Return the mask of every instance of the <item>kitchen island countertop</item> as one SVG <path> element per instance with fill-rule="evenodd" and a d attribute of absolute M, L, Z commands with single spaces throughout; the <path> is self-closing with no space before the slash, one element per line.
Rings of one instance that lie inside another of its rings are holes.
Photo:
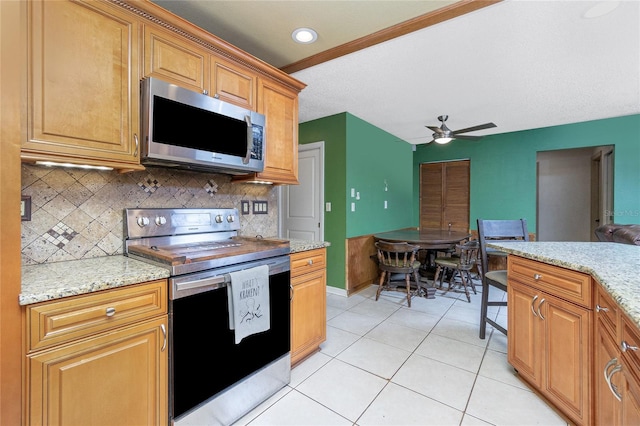
<path fill-rule="evenodd" d="M 511 254 L 557 266 L 586 273 L 594 277 L 619 305 L 624 312 L 640 327 L 640 246 L 603 242 L 508 242 L 492 243 L 488 242 L 487 245 Z"/>

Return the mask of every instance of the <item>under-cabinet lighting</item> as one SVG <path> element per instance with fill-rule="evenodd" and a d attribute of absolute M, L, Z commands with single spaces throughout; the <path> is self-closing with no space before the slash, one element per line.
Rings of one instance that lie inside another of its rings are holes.
<path fill-rule="evenodd" d="M 76 168 L 96 170 L 113 170 L 113 167 L 77 164 L 69 163 L 62 163 L 47 161 L 36 161 L 35 165 L 40 165 L 50 167 L 57 167 Z"/>

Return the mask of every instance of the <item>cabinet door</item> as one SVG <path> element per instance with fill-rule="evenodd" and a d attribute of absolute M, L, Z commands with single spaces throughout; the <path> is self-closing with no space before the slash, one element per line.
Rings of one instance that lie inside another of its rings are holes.
<path fill-rule="evenodd" d="M 211 95 L 217 95 L 219 99 L 229 102 L 254 111 L 256 110 L 256 94 L 257 90 L 256 83 L 257 79 L 255 73 L 212 55 L 211 60 L 211 66 L 212 70 L 211 75 Z"/>
<path fill-rule="evenodd" d="M 150 25 L 146 25 L 144 31 L 144 77 L 157 77 L 163 80 L 197 92 L 202 93 L 209 90 L 208 82 L 209 74 L 209 53 L 194 43 L 190 43 L 184 38 Z"/>
<path fill-rule="evenodd" d="M 607 377 L 612 373 L 614 368 L 620 368 L 620 357 L 615 342 L 615 338 L 610 335 L 607 328 L 602 321 L 598 321 L 597 325 L 596 338 L 595 358 L 594 362 L 595 368 L 595 379 L 596 411 L 595 424 L 600 425 L 612 425 L 617 424 L 618 413 L 620 405 L 619 401 L 614 395 L 607 381 Z M 612 385 L 619 393 L 622 388 L 619 379 L 622 374 L 618 373 L 611 376 Z"/>
<path fill-rule="evenodd" d="M 541 327 L 539 323 L 539 318 L 535 312 L 534 304 L 538 301 L 539 297 L 534 289 L 516 282 L 509 281 L 508 290 L 508 305 L 509 309 L 508 322 L 508 361 L 518 372 L 524 378 L 537 387 L 541 387 L 541 354 L 544 349 L 545 342 L 541 333 Z"/>
<path fill-rule="evenodd" d="M 23 141 L 22 156 L 25 161 L 48 160 L 109 166 L 121 169 L 140 169 L 138 153 L 139 116 L 138 23 L 124 10 L 104 2 L 58 1 L 29 1 L 29 58 L 27 140 Z"/>
<path fill-rule="evenodd" d="M 622 393 L 622 401 L 621 418 L 618 424 L 625 425 L 640 425 L 640 389 L 637 384 L 636 379 L 625 370 Z"/>
<path fill-rule="evenodd" d="M 102 334 L 50 350 L 42 351 L 28 358 L 29 381 L 28 390 L 30 404 L 28 424 L 37 425 L 152 425 L 167 424 L 168 416 L 167 391 L 168 352 L 166 339 L 167 315 L 157 319 Z"/>
<path fill-rule="evenodd" d="M 291 316 L 292 325 L 291 330 L 291 362 L 294 364 L 315 350 L 326 338 L 326 271 L 322 269 L 307 274 L 301 275 L 292 279 L 293 293 Z"/>
<path fill-rule="evenodd" d="M 586 309 L 544 293 L 540 293 L 540 317 L 544 325 L 544 339 L 546 343 L 546 349 L 543 353 L 545 358 L 543 362 L 545 378 L 543 380 L 544 387 L 542 391 L 555 401 L 562 410 L 579 424 L 589 424 L 590 414 L 591 351 L 592 345 L 591 313 Z"/>

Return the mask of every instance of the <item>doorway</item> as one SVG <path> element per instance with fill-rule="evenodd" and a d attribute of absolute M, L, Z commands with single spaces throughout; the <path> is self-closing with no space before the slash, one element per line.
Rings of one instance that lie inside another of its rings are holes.
<path fill-rule="evenodd" d="M 537 240 L 542 241 L 595 241 L 595 227 L 611 222 L 610 214 L 613 204 L 613 146 L 592 147 L 540 152 L 537 153 Z"/>
<path fill-rule="evenodd" d="M 324 141 L 299 145 L 298 152 L 298 177 L 299 185 L 288 185 L 280 187 L 279 192 L 280 207 L 279 222 L 279 237 L 289 239 L 297 239 L 309 241 L 324 241 L 324 217 L 323 213 L 324 197 Z"/>

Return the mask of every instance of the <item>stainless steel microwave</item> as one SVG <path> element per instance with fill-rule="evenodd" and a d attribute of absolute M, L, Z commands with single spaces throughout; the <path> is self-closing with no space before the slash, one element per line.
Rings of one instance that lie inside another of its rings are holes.
<path fill-rule="evenodd" d="M 231 174 L 243 174 L 263 171 L 265 151 L 265 119 L 263 115 L 197 92 L 191 91 L 155 78 L 146 78 L 141 83 L 141 164 L 151 166 L 162 166 Z"/>

